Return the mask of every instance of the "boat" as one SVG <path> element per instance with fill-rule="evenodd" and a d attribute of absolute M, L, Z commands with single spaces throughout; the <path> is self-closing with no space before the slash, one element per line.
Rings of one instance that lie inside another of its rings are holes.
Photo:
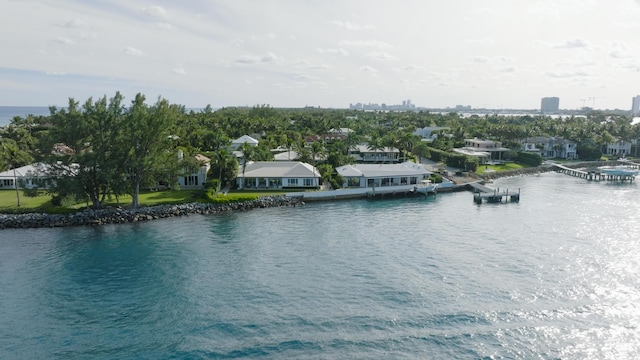
<path fill-rule="evenodd" d="M 617 165 L 619 166 L 613 166 L 601 167 L 598 169 L 604 173 L 604 174 L 614 176 L 625 176 L 627 177 L 632 176 L 636 176 L 640 171 L 640 170 L 626 166 L 622 165 Z"/>
<path fill-rule="evenodd" d="M 430 180 L 426 179 L 422 180 L 419 184 L 414 187 L 413 191 L 416 193 L 420 193 L 424 194 L 435 193 L 438 186 L 439 185 L 432 183 Z"/>

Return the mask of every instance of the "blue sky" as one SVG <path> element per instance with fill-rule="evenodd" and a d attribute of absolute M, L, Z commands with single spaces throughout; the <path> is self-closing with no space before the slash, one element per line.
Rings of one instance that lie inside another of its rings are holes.
<path fill-rule="evenodd" d="M 640 0 L 534 0 L 522 2 L 503 0 L 414 0 L 380 1 L 216 0 L 154 1 L 134 0 L 0 0 L 0 45 L 4 51 L 0 59 L 0 105 L 64 105 L 71 96 L 80 101 L 121 91 L 130 100 L 139 91 L 151 99 L 161 96 L 191 108 L 267 104 L 277 107 L 345 107 L 354 102 L 397 104 L 408 98 L 417 106 L 438 107 L 469 105 L 476 107 L 538 109 L 541 96 L 559 96 L 561 109 L 588 107 L 629 109 L 632 97 L 640 94 Z"/>

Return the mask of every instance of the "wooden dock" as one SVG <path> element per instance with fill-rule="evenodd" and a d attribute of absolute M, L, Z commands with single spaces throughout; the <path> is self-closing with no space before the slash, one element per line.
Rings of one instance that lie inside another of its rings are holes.
<path fill-rule="evenodd" d="M 582 170 L 570 168 L 559 164 L 553 164 L 554 168 L 557 172 L 563 173 L 567 175 L 582 178 L 591 181 L 627 181 L 632 182 L 636 177 L 632 175 L 616 175 L 608 174 L 597 168 L 590 169 L 586 170 Z M 624 165 L 631 167 L 639 168 L 640 164 L 629 162 L 625 162 Z"/>
<path fill-rule="evenodd" d="M 519 202 L 520 196 L 520 189 L 518 189 L 517 193 L 508 191 L 510 189 L 503 190 L 497 189 L 493 189 L 486 186 L 477 182 L 467 184 L 472 188 L 474 192 L 474 203 L 480 204 L 484 201 L 491 203 L 514 202 Z"/>

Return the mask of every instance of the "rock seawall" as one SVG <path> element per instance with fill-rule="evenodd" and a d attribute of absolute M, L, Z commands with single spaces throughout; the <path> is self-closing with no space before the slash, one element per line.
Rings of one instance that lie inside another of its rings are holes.
<path fill-rule="evenodd" d="M 283 196 L 272 196 L 257 199 L 257 200 L 225 204 L 194 203 L 171 205 L 162 205 L 150 207 L 140 207 L 135 209 L 121 208 L 108 208 L 97 210 L 88 209 L 67 215 L 38 213 L 28 214 L 0 214 L 0 229 L 19 228 L 32 228 L 98 225 L 156 220 L 157 219 L 198 214 L 212 214 L 233 211 L 244 211 L 259 208 L 263 208 L 304 205 L 304 203 L 298 198 Z"/>

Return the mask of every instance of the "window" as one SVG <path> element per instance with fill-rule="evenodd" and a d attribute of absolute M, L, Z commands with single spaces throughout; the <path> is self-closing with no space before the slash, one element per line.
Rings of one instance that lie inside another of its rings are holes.
<path fill-rule="evenodd" d="M 197 186 L 198 184 L 198 176 L 185 176 L 184 179 L 185 186 Z"/>
<path fill-rule="evenodd" d="M 417 184 L 417 177 L 411 177 L 410 180 L 410 184 Z"/>
<path fill-rule="evenodd" d="M 298 184 L 298 180 L 297 178 L 295 179 L 288 179 L 288 185 L 291 186 L 297 186 Z"/>
<path fill-rule="evenodd" d="M 403 185 L 407 185 L 407 177 L 401 177 L 400 180 L 400 184 Z"/>
<path fill-rule="evenodd" d="M 304 179 L 303 180 L 303 184 L 305 187 L 309 187 L 314 186 L 314 182 L 312 181 L 315 179 L 306 178 Z"/>
<path fill-rule="evenodd" d="M 348 180 L 348 187 L 360 187 L 360 179 L 357 177 L 350 177 Z"/>

